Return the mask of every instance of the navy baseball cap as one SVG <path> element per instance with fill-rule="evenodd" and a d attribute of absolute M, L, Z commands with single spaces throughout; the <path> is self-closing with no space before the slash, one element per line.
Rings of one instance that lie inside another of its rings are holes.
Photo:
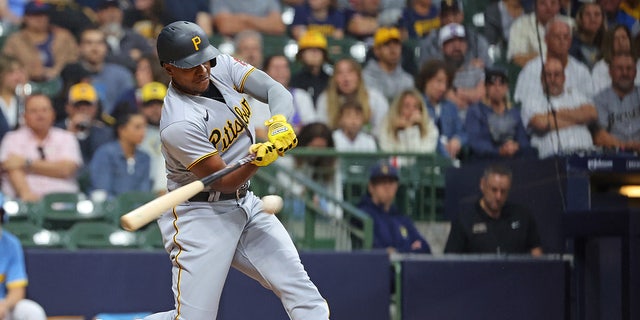
<path fill-rule="evenodd" d="M 370 173 L 369 180 L 392 179 L 399 180 L 399 177 L 397 168 L 393 166 L 386 162 L 382 162 L 375 165 L 370 169 Z"/>
<path fill-rule="evenodd" d="M 48 14 L 50 10 L 50 5 L 41 1 L 37 0 L 38 1 L 32 1 L 27 3 L 24 8 L 24 14 L 27 15 Z"/>

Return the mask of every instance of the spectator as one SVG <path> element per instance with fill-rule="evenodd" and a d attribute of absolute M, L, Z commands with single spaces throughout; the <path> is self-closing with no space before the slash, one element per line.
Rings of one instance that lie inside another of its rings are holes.
<path fill-rule="evenodd" d="M 134 0 L 132 6 L 123 10 L 122 26 L 123 26 L 125 30 L 129 29 L 142 36 L 145 38 L 152 48 L 156 46 L 155 40 L 159 34 L 163 26 L 175 21 L 171 15 L 172 11 L 168 11 L 165 5 L 166 0 Z M 196 21 L 194 19 L 187 21 Z"/>
<path fill-rule="evenodd" d="M 1 228 L 5 221 L 5 214 L 4 210 L 0 208 L 0 252 L 2 252 L 2 259 L 0 259 L 0 275 L 4 276 L 0 282 L 0 319 L 9 319 L 47 320 L 47 318 L 44 310 L 39 304 L 32 300 L 26 299 L 26 289 L 28 285 L 28 277 L 26 271 L 23 249 L 18 238 L 10 232 Z M 4 200 L 0 204 L 1 207 Z"/>
<path fill-rule="evenodd" d="M 602 46 L 602 42 L 606 28 L 602 7 L 595 3 L 583 3 L 577 12 L 576 21 L 577 29 L 573 36 L 569 54 L 587 66 L 591 70 L 601 55 L 600 51 Z"/>
<path fill-rule="evenodd" d="M 569 55 L 569 51 L 571 40 L 571 31 L 570 26 L 565 19 L 557 18 L 549 21 L 545 38 L 545 42 L 548 49 L 545 57 L 547 61 L 551 57 L 561 60 L 566 80 L 565 83 L 567 91 L 577 91 L 590 98 L 594 95 L 593 82 L 588 68 L 583 64 L 573 57 Z M 541 59 L 536 59 L 529 62 L 519 73 L 514 94 L 514 101 L 524 103 L 532 95 L 538 97 L 543 94 L 543 87 L 540 78 L 543 63 Z"/>
<path fill-rule="evenodd" d="M 611 62 L 609 70 L 612 84 L 594 97 L 594 102 L 597 109 L 599 129 L 594 135 L 594 142 L 598 145 L 606 147 L 620 148 L 626 150 L 640 151 L 640 86 L 633 83 L 637 76 L 637 62 L 633 55 L 622 52 L 614 55 Z"/>
<path fill-rule="evenodd" d="M 542 40 L 546 38 L 546 27 L 549 21 L 560 12 L 560 0 L 535 0 L 534 12 L 522 16 L 515 20 L 511 26 L 507 54 L 507 59 L 511 62 L 519 66 L 523 67 L 530 61 L 540 55 L 540 51 L 542 51 L 542 56 L 546 56 L 546 43 Z"/>
<path fill-rule="evenodd" d="M 289 120 L 289 122 L 297 133 L 305 125 L 317 121 L 317 117 L 314 103 L 311 96 L 304 90 L 299 88 L 295 88 L 290 85 L 291 72 L 288 59 L 283 55 L 273 55 L 275 56 L 268 57 L 265 63 L 264 71 L 275 80 L 282 84 L 291 93 L 293 100 L 294 113 Z"/>
<path fill-rule="evenodd" d="M 363 127 L 366 121 L 364 111 L 361 105 L 356 101 L 347 101 L 339 108 L 338 122 L 338 126 L 332 133 L 333 140 L 337 151 L 349 151 L 374 152 L 378 149 L 375 138 L 371 135 L 363 131 Z"/>
<path fill-rule="evenodd" d="M 0 146 L 0 160 L 5 171 L 2 186 L 3 194 L 29 202 L 38 201 L 43 195 L 53 192 L 78 192 L 79 188 L 76 179 L 76 172 L 82 164 L 82 158 L 77 140 L 71 133 L 53 126 L 55 115 L 50 98 L 42 94 L 33 94 L 26 99 L 24 117 L 25 125 L 16 130 L 6 134 Z"/>
<path fill-rule="evenodd" d="M 279 164 L 292 171 L 298 172 L 309 179 L 323 186 L 325 190 L 339 200 L 343 200 L 343 190 L 342 179 L 337 165 L 336 156 L 299 156 L 297 157 L 282 157 L 277 160 Z M 314 148 L 327 150 L 331 150 L 335 147 L 331 130 L 325 123 L 315 122 L 303 126 L 297 136 L 299 141 L 298 147 Z M 306 191 L 304 185 L 300 184 L 283 174 L 279 174 L 278 179 L 288 186 L 295 196 L 294 203 L 294 212 L 303 212 L 303 209 L 297 207 L 301 205 L 300 199 L 306 199 L 305 195 Z M 341 219 L 343 214 L 341 207 L 321 196 L 314 194 L 312 197 L 314 203 L 325 213 L 334 218 Z"/>
<path fill-rule="evenodd" d="M 434 153 L 436 150 L 439 133 L 437 128 L 433 120 L 429 115 L 426 104 L 421 93 L 414 89 L 409 89 L 400 93 L 393 102 L 378 135 L 379 139 L 380 148 L 387 152 L 396 152 L 400 153 L 404 152 L 417 153 Z M 398 166 L 408 164 L 403 161 Z"/>
<path fill-rule="evenodd" d="M 141 88 L 145 85 L 151 82 L 159 82 L 166 85 L 170 80 L 161 65 L 156 54 L 148 54 L 143 56 L 136 62 L 136 69 L 134 74 L 136 87 L 131 88 L 123 93 L 119 98 L 112 115 L 116 119 L 124 114 L 131 113 L 135 113 L 139 112 L 142 105 Z"/>
<path fill-rule="evenodd" d="M 115 63 L 126 67 L 131 70 L 135 70 L 135 62 L 144 54 L 152 53 L 153 49 L 145 38 L 130 28 L 123 26 L 124 13 L 120 6 L 119 0 L 102 0 L 96 12 L 97 20 L 99 27 L 104 33 L 108 50 L 105 62 Z"/>
<path fill-rule="evenodd" d="M 291 33 L 294 39 L 298 39 L 308 30 L 313 30 L 323 34 L 326 38 L 343 39 L 346 26 L 346 18 L 344 12 L 338 9 L 333 0 L 307 0 L 302 4 L 295 7 L 295 12 L 293 21 L 291 24 Z"/>
<path fill-rule="evenodd" d="M 380 4 L 380 0 L 359 0 L 350 2 L 352 7 L 347 13 L 347 34 L 350 36 L 366 42 L 372 37 L 377 29 L 382 26 L 394 25 L 396 21 L 387 21 L 391 23 L 381 23 L 384 16 L 381 14 L 382 8 Z"/>
<path fill-rule="evenodd" d="M 458 115 L 462 122 L 464 123 L 468 109 L 472 106 L 479 103 L 485 95 L 484 70 L 478 67 L 471 66 L 466 68 L 456 71 L 453 77 L 452 90 L 447 91 L 447 99 L 455 104 L 458 109 Z"/>
<path fill-rule="evenodd" d="M 325 90 L 328 84 L 331 74 L 327 69 L 329 61 L 327 49 L 327 40 L 323 35 L 315 31 L 307 31 L 298 41 L 298 51 L 295 59 L 301 63 L 301 70 L 294 74 L 291 82 L 293 86 L 307 91 L 312 97 L 317 109 L 318 96 Z"/>
<path fill-rule="evenodd" d="M 529 138 L 522 122 L 519 109 L 512 107 L 508 95 L 509 90 L 506 72 L 499 69 L 486 70 L 485 77 L 486 94 L 483 101 L 470 107 L 467 114 L 465 124 L 472 159 L 482 159 L 511 158 L 534 155 L 535 151 L 530 146 Z"/>
<path fill-rule="evenodd" d="M 608 20 L 611 26 L 618 25 L 625 25 L 635 36 L 639 31 L 637 4 L 635 1 L 621 0 L 599 0 L 598 3 L 601 4 L 606 14 Z"/>
<path fill-rule="evenodd" d="M 373 49 L 375 60 L 369 60 L 363 70 L 363 76 L 365 84 L 372 88 L 380 92 L 390 101 L 399 93 L 403 90 L 414 87 L 413 78 L 410 74 L 403 70 L 401 65 L 402 49 L 400 31 L 396 28 L 391 28 L 381 27 L 376 32 L 374 38 L 374 45 Z"/>
<path fill-rule="evenodd" d="M 236 34 L 234 38 L 235 56 L 239 59 L 244 61 L 257 68 L 262 69 L 263 63 L 263 40 L 262 36 L 259 32 L 251 30 L 245 30 Z"/>
<path fill-rule="evenodd" d="M 208 36 L 213 35 L 213 25 L 211 16 L 210 1 L 208 0 L 194 0 L 186 1 L 164 0 L 164 9 L 165 13 L 170 13 L 172 17 L 172 21 L 192 21 L 199 25 Z"/>
<path fill-rule="evenodd" d="M 421 39 L 427 36 L 430 32 L 439 28 L 440 24 L 439 10 L 437 6 L 433 4 L 433 0 L 414 0 L 408 1 L 408 5 L 403 9 L 402 16 L 399 22 L 402 35 L 402 39 Z"/>
<path fill-rule="evenodd" d="M 609 64 L 612 58 L 616 54 L 626 52 L 630 52 L 635 56 L 634 51 L 634 42 L 629 29 L 623 25 L 618 25 L 613 28 L 614 29 L 608 30 L 604 38 L 601 52 L 603 57 L 594 66 L 591 72 L 594 85 L 594 92 L 598 93 L 611 85 L 611 78 L 609 74 Z M 634 83 L 640 84 L 640 72 L 638 72 Z M 640 71 L 640 63 L 638 63 L 636 68 Z"/>
<path fill-rule="evenodd" d="M 373 220 L 374 227 L 373 248 L 386 249 L 388 253 L 431 253 L 430 247 L 424 238 L 417 229 L 410 217 L 402 213 L 398 207 L 393 203 L 397 193 L 399 185 L 399 176 L 396 168 L 386 163 L 380 163 L 372 167 L 370 171 L 368 187 L 368 192 L 361 200 L 358 204 L 358 208 L 367 213 Z"/>
<path fill-rule="evenodd" d="M 522 110 L 522 121 L 532 133 L 531 144 L 538 149 L 540 159 L 556 155 L 570 154 L 575 152 L 593 150 L 593 141 L 588 126 L 597 120 L 597 111 L 591 100 L 577 90 L 569 90 L 565 84 L 565 73 L 560 60 L 550 56 L 546 62 L 540 80 L 546 88 L 543 94 L 529 96 L 527 100 L 523 101 Z"/>
<path fill-rule="evenodd" d="M 71 133 L 77 138 L 82 155 L 83 161 L 87 165 L 91 160 L 95 152 L 100 146 L 113 140 L 112 129 L 99 120 L 100 107 L 96 90 L 90 84 L 84 83 L 80 83 L 70 87 L 66 109 L 67 117 L 54 125 L 57 127 L 66 130 Z"/>
<path fill-rule="evenodd" d="M 449 253 L 484 253 L 507 254 L 529 254 L 540 257 L 543 253 L 535 219 L 527 208 L 508 201 L 508 195 L 512 185 L 512 173 L 510 169 L 501 165 L 491 165 L 486 167 L 480 182 L 480 189 L 482 196 L 475 204 L 473 209 L 459 214 L 457 218 L 452 221 L 451 228 L 444 252 Z"/>
<path fill-rule="evenodd" d="M 506 50 L 509 40 L 510 30 L 513 22 L 524 14 L 524 8 L 521 0 L 501 0 L 499 1 L 495 1 L 487 6 L 484 12 L 484 22 L 485 20 L 484 34 L 489 44 L 498 46 L 502 50 Z"/>
<path fill-rule="evenodd" d="M 441 29 L 445 26 L 454 23 L 461 26 L 464 26 L 464 14 L 462 10 L 462 6 L 458 0 L 445 0 L 441 2 L 440 15 L 440 27 L 437 32 L 430 32 L 427 37 L 420 41 L 420 66 L 426 61 L 433 59 L 444 59 L 441 38 Z M 489 45 L 486 38 L 483 35 L 471 28 L 464 28 L 463 32 L 468 47 L 466 51 L 468 52 L 471 58 L 483 61 L 485 65 L 489 66 L 492 62 L 489 52 Z M 457 30 L 457 34 L 462 33 Z"/>
<path fill-rule="evenodd" d="M 119 118 L 114 127 L 117 140 L 103 145 L 96 152 L 90 163 L 91 191 L 101 190 L 107 193 L 109 199 L 113 199 L 120 194 L 133 191 L 150 192 L 152 187 L 150 172 L 150 156 L 139 148 L 145 136 L 146 124 L 146 118 L 141 114 L 132 113 Z"/>
<path fill-rule="evenodd" d="M 162 110 L 164 97 L 166 96 L 167 86 L 158 82 L 150 82 L 141 87 L 141 104 L 140 111 L 146 119 L 147 124 L 144 139 L 140 145 L 140 149 L 150 156 L 150 176 L 153 184 L 151 190 L 157 194 L 161 195 L 167 192 L 167 180 L 165 166 L 164 157 L 161 151 L 161 143 L 160 139 L 159 126 Z"/>
<path fill-rule="evenodd" d="M 67 65 L 62 73 L 62 78 L 67 85 L 76 84 L 72 81 L 78 81 L 77 74 L 79 73 L 88 75 L 87 78 L 96 90 L 103 109 L 103 113 L 110 115 L 112 114 L 118 98 L 126 91 L 134 87 L 134 82 L 132 73 L 125 67 L 114 63 L 107 62 L 106 57 L 108 49 L 104 32 L 96 28 L 90 28 L 83 31 L 80 38 L 80 60 L 74 64 Z"/>
<path fill-rule="evenodd" d="M 53 88 L 60 89 L 60 71 L 68 64 L 78 60 L 78 48 L 77 43 L 72 34 L 65 29 L 50 24 L 49 13 L 51 9 L 49 5 L 39 1 L 33 1 L 26 4 L 21 30 L 11 34 L 4 45 L 2 50 L 3 54 L 15 57 L 24 65 L 30 81 L 41 84 L 47 83 Z M 58 92 L 54 89 L 51 96 Z"/>
<path fill-rule="evenodd" d="M 4 56 L 0 56 L 0 142 L 6 132 L 17 128 L 22 117 L 22 113 L 24 108 L 24 99 L 25 97 L 23 92 L 18 93 L 27 81 L 27 76 L 23 66 L 20 61 L 12 57 Z"/>
<path fill-rule="evenodd" d="M 261 33 L 276 35 L 283 35 L 287 29 L 281 18 L 281 6 L 279 1 L 275 0 L 246 0 L 242 1 L 232 0 L 219 0 L 211 2 L 211 7 L 213 23 L 217 31 L 226 36 L 233 36 L 243 30 L 254 30 Z"/>
<path fill-rule="evenodd" d="M 348 100 L 354 100 L 362 105 L 367 121 L 365 127 L 365 132 L 371 133 L 377 130 L 388 110 L 388 103 L 385 97 L 379 91 L 367 87 L 363 81 L 361 66 L 354 60 L 350 58 L 345 58 L 336 62 L 334 73 L 326 90 L 318 97 L 317 108 L 318 119 L 327 124 L 333 129 L 337 128 L 337 124 L 339 111 L 339 107 Z"/>
<path fill-rule="evenodd" d="M 445 95 L 450 87 L 451 80 L 450 75 L 447 71 L 443 61 L 439 60 L 430 60 L 423 64 L 415 82 L 417 89 L 424 94 L 429 117 L 434 121 L 438 129 L 439 135 L 437 149 L 440 154 L 448 158 L 455 159 L 459 156 L 463 146 L 466 144 L 467 138 L 463 128 L 463 123 L 458 115 L 458 111 L 456 105 L 446 99 Z"/>

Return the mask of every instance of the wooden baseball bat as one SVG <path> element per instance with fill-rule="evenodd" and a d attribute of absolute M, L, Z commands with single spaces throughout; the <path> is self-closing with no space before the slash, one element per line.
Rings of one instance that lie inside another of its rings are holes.
<path fill-rule="evenodd" d="M 255 159 L 255 155 L 250 154 L 242 158 L 236 162 L 199 180 L 193 182 L 176 189 L 149 202 L 123 215 L 120 219 L 121 225 L 125 230 L 134 231 L 157 219 L 167 210 L 187 200 L 201 191 L 208 185 L 228 174 L 236 170 Z"/>

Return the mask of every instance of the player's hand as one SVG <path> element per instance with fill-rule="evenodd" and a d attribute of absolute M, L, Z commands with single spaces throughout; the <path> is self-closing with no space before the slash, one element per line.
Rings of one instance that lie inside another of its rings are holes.
<path fill-rule="evenodd" d="M 287 122 L 286 118 L 282 115 L 275 115 L 268 120 L 263 124 L 268 127 L 268 138 L 270 142 L 274 145 L 279 155 L 283 156 L 285 152 L 297 146 L 298 140 L 296 135 L 291 125 Z"/>
<path fill-rule="evenodd" d="M 256 155 L 256 157 L 251 163 L 257 166 L 263 167 L 268 165 L 275 161 L 278 157 L 278 154 L 274 145 L 270 142 L 266 142 L 262 143 L 252 144 L 249 149 L 249 152 Z"/>

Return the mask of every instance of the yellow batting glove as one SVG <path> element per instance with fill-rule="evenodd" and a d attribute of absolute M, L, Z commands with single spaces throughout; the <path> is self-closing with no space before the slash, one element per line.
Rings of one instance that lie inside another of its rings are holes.
<path fill-rule="evenodd" d="M 298 140 L 296 135 L 291 125 L 287 122 L 286 118 L 282 115 L 275 115 L 268 120 L 263 124 L 268 127 L 268 138 L 270 142 L 274 145 L 279 155 L 283 156 L 285 152 L 297 146 Z"/>
<path fill-rule="evenodd" d="M 263 167 L 268 165 L 275 161 L 278 157 L 278 154 L 274 145 L 270 142 L 266 142 L 262 143 L 252 144 L 249 149 L 249 152 L 256 155 L 255 159 L 251 163 L 257 166 Z"/>

